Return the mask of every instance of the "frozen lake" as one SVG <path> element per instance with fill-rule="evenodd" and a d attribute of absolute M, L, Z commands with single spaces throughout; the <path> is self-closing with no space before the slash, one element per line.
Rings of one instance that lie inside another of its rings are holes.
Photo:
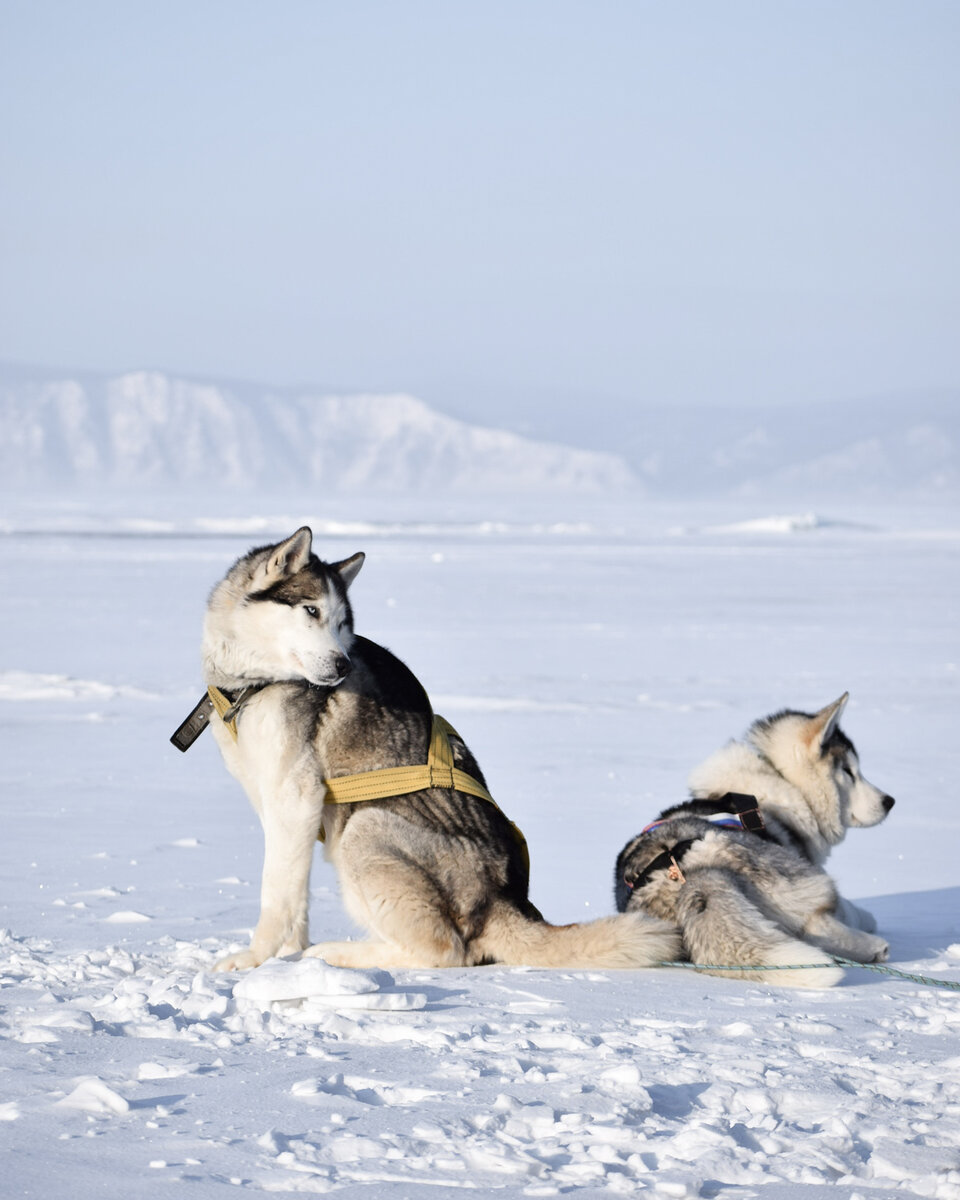
<path fill-rule="evenodd" d="M 0 1135 L 8 1146 L 5 1195 L 102 1196 L 187 1194 L 205 1198 L 235 1188 L 420 1198 L 453 1187 L 544 1195 L 586 1190 L 718 1197 L 862 1195 L 897 1187 L 933 1197 L 960 1198 L 960 995 L 856 971 L 834 992 L 798 993 L 671 970 L 599 975 L 501 970 L 399 973 L 378 985 L 381 1007 L 253 1005 L 233 997 L 231 977 L 209 975 L 209 964 L 256 921 L 261 839 L 255 816 L 206 736 L 184 757 L 167 740 L 200 695 L 199 636 L 205 595 L 239 553 L 289 533 L 310 508 L 251 509 L 139 513 L 19 506 L 4 517 L 0 679 L 5 834 L 0 853 L 4 1025 L 0 1037 Z M 497 801 L 525 832 L 532 855 L 531 899 L 556 923 L 612 912 L 612 864 L 623 842 L 684 792 L 688 770 L 757 717 L 786 706 L 814 710 L 850 690 L 844 728 L 857 744 L 865 774 L 899 801 L 885 825 L 852 834 L 830 862 L 843 891 L 875 911 L 897 967 L 960 980 L 960 811 L 955 800 L 960 767 L 960 516 L 948 510 L 858 510 L 774 520 L 767 511 L 560 505 L 557 512 L 451 509 L 439 514 L 370 502 L 359 516 L 344 511 L 315 522 L 315 550 L 334 560 L 362 548 L 369 557 L 351 593 L 358 632 L 387 645 L 412 668 L 476 753 Z M 331 869 L 316 856 L 311 917 L 313 938 L 350 936 Z M 389 996 L 424 1007 L 392 1011 Z"/>

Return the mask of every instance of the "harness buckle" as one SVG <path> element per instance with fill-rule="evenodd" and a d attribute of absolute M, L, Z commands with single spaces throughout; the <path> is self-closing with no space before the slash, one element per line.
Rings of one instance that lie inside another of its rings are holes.
<path fill-rule="evenodd" d="M 739 814 L 744 829 L 750 832 L 759 833 L 765 829 L 765 823 L 758 807 Z"/>
<path fill-rule="evenodd" d="M 726 804 L 737 814 L 744 830 L 750 832 L 759 833 L 765 829 L 765 824 L 759 808 L 757 797 L 751 794 L 731 792 L 722 797 L 722 802 Z"/>

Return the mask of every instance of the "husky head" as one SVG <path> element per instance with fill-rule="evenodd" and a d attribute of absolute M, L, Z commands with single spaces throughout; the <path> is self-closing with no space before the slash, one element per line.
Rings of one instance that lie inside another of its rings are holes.
<path fill-rule="evenodd" d="M 785 710 L 756 722 L 748 732 L 748 740 L 782 777 L 802 792 L 817 818 L 821 831 L 830 844 L 838 844 L 848 828 L 873 826 L 883 820 L 894 805 L 894 799 L 871 784 L 861 774 L 857 752 L 852 742 L 839 727 L 839 721 L 850 695 L 845 692 L 838 700 L 814 714 Z"/>
<path fill-rule="evenodd" d="M 330 689 L 342 683 L 351 669 L 349 653 L 354 637 L 347 590 L 363 564 L 364 555 L 360 552 L 338 563 L 326 564 L 312 553 L 312 531 L 304 526 L 283 542 L 254 549 L 238 561 L 211 593 L 204 629 L 203 657 L 207 682 L 226 687 L 262 681 L 303 681 Z"/>

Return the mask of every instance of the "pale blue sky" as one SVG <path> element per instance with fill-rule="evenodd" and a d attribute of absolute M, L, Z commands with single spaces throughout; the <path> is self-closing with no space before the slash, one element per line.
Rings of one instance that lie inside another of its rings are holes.
<path fill-rule="evenodd" d="M 118 369 L 144 365 L 271 382 L 414 391 L 439 407 L 518 422 L 553 406 L 806 401 L 960 385 L 960 3 L 923 0 L 754 0 L 431 2 L 138 0 L 0 1 L 0 359 L 48 365 Z"/>

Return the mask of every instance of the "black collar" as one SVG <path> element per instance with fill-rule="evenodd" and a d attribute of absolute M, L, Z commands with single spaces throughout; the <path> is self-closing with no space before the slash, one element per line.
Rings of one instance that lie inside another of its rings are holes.
<path fill-rule="evenodd" d="M 209 692 L 205 692 L 195 707 L 170 738 L 171 743 L 182 752 L 186 752 L 206 729 L 214 708 Z M 270 685 L 270 681 L 258 681 L 238 691 L 221 688 L 217 689 L 230 702 L 230 706 L 223 715 L 224 722 L 235 721 L 243 707 L 252 697 Z"/>
<path fill-rule="evenodd" d="M 765 832 L 765 825 L 757 797 L 751 794 L 729 792 L 720 797 L 703 799 L 694 799 L 686 803 L 683 807 L 685 814 L 708 817 L 723 813 L 732 813 L 739 818 L 741 826 L 745 831 L 761 834 Z"/>

